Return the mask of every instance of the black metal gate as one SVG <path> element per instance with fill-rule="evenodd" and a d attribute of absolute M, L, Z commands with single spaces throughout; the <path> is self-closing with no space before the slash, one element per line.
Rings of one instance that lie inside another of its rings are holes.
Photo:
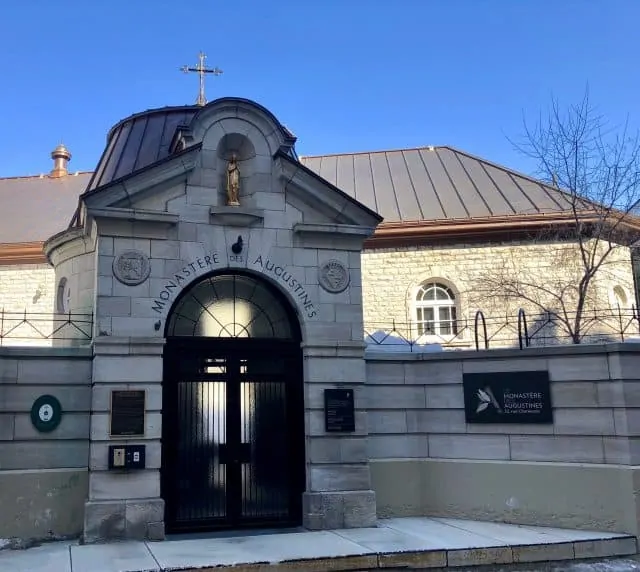
<path fill-rule="evenodd" d="M 300 347 L 299 342 L 291 340 L 257 340 L 246 338 L 168 338 L 165 350 L 165 367 L 163 401 L 163 438 L 162 494 L 166 504 L 165 520 L 168 532 L 256 526 L 291 526 L 301 522 L 301 499 L 304 488 L 304 415 Z"/>

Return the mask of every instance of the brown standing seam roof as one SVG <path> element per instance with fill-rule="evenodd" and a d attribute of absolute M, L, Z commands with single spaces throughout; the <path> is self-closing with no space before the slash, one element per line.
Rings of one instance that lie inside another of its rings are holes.
<path fill-rule="evenodd" d="M 21 243 L 45 241 L 53 235 L 66 229 L 77 206 L 79 195 L 85 190 L 91 176 L 90 171 L 52 179 L 46 175 L 8 178 L 0 178 L 0 243 Z"/>
<path fill-rule="evenodd" d="M 307 157 L 299 158 L 302 163 L 328 181 L 384 217 L 384 222 L 411 222 L 433 220 L 450 220 L 522 214 L 535 214 L 568 211 L 572 207 L 562 192 L 521 174 L 447 146 Z"/>
<path fill-rule="evenodd" d="M 571 209 L 566 196 L 560 191 L 526 176 L 447 146 L 309 157 L 301 157 L 300 161 L 307 167 L 366 206 L 382 215 L 387 223 L 445 220 L 458 220 L 526 214 L 557 213 Z M 109 134 L 107 146 L 94 173 L 73 174 L 57 179 L 46 176 L 22 177 L 0 179 L 0 244 L 43 241 L 66 228 L 75 212 L 80 194 L 131 173 L 167 156 L 171 139 L 177 127 L 187 122 L 197 109 L 192 107 L 163 108 L 130 117 L 117 124 Z"/>

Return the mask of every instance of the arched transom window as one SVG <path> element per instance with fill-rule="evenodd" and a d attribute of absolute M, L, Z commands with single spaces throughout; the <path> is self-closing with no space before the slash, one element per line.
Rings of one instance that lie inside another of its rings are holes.
<path fill-rule="evenodd" d="M 433 282 L 428 282 L 419 287 L 415 300 L 417 330 L 418 336 L 427 335 L 450 336 L 457 335 L 457 317 L 455 296 L 452 290 L 444 284 Z"/>
<path fill-rule="evenodd" d="M 267 283 L 251 276 L 239 274 L 225 274 L 202 279 L 189 289 L 177 302 L 168 322 L 167 336 L 172 337 L 182 336 L 234 338 L 273 338 L 288 339 L 296 337 L 292 327 L 292 319 L 283 303 Z"/>

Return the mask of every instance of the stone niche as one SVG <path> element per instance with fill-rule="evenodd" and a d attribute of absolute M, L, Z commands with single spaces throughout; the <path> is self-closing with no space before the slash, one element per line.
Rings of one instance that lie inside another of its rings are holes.
<path fill-rule="evenodd" d="M 226 204 L 226 168 L 230 160 L 235 156 L 240 172 L 240 183 L 241 195 L 244 206 L 254 206 L 252 198 L 254 189 L 252 189 L 252 177 L 256 156 L 255 147 L 249 138 L 245 135 L 238 133 L 230 133 L 223 136 L 217 146 L 216 153 L 216 169 L 220 172 L 219 181 L 219 199 L 222 204 Z"/>

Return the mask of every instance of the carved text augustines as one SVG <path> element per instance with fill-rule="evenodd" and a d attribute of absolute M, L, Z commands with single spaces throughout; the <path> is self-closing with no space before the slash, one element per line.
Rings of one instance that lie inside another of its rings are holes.
<path fill-rule="evenodd" d="M 261 255 L 256 258 L 253 264 L 259 266 L 264 272 L 272 274 L 289 287 L 296 296 L 300 299 L 303 306 L 307 313 L 307 318 L 314 318 L 317 314 L 317 310 L 311 300 L 303 285 L 297 280 L 282 266 L 277 265 L 268 259 L 264 260 Z"/>

